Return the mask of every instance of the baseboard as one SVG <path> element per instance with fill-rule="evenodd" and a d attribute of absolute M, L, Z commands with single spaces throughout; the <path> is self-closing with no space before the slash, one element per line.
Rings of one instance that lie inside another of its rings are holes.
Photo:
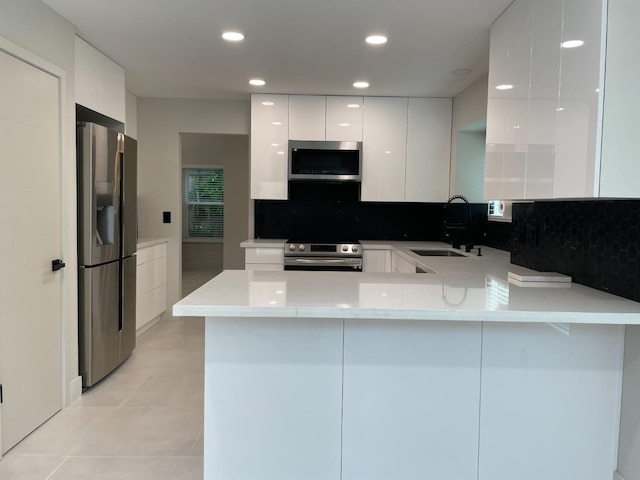
<path fill-rule="evenodd" d="M 71 405 L 81 397 L 82 393 L 82 376 L 78 376 L 72 380 L 70 384 L 69 391 L 69 405 Z"/>
<path fill-rule="evenodd" d="M 138 329 L 136 331 L 136 337 L 138 337 L 154 326 L 158 323 L 159 323 L 163 316 L 161 314 L 150 321 Z"/>
<path fill-rule="evenodd" d="M 613 480 L 625 480 L 623 476 L 618 472 L 616 471 L 613 476 Z"/>

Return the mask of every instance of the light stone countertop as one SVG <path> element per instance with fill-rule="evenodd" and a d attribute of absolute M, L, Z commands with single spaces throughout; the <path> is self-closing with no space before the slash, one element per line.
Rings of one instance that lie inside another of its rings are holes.
<path fill-rule="evenodd" d="M 508 272 L 515 269 L 526 270 L 509 264 L 509 253 L 482 246 L 483 257 L 472 255 L 464 258 L 446 257 L 421 257 L 409 250 L 423 248 L 451 248 L 440 242 L 376 242 L 362 242 L 365 247 L 393 248 L 394 252 L 418 265 L 436 273 L 418 274 L 287 271 L 225 271 L 173 306 L 173 315 L 180 316 L 339 318 L 352 318 L 426 320 L 556 323 L 640 324 L 640 303 L 576 284 L 538 284 L 531 286 L 518 286 L 508 280 Z"/>
<path fill-rule="evenodd" d="M 286 243 L 287 239 L 250 239 L 240 243 L 241 248 L 284 248 L 284 244 Z"/>

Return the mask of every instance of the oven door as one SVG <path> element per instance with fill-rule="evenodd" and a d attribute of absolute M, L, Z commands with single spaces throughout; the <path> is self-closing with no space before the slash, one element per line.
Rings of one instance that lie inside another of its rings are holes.
<path fill-rule="evenodd" d="M 321 257 L 316 258 L 310 257 L 285 257 L 284 262 L 284 270 L 327 271 L 351 271 L 362 272 L 362 258 L 343 258 Z"/>

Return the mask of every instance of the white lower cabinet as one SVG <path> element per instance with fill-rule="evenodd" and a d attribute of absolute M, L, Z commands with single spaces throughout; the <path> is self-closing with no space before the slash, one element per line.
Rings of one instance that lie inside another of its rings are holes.
<path fill-rule="evenodd" d="M 136 259 L 137 263 L 136 270 L 136 330 L 140 330 L 161 314 L 166 310 L 166 243 L 162 243 L 151 246 L 138 249 Z"/>
<path fill-rule="evenodd" d="M 478 462 L 478 407 L 480 399 L 480 350 L 481 324 L 358 319 L 345 321 L 344 344 L 344 366 L 342 480 L 371 480 L 476 479 Z"/>
<path fill-rule="evenodd" d="M 261 270 L 280 271 L 284 270 L 284 247 L 245 247 L 245 270 Z"/>
<path fill-rule="evenodd" d="M 205 409 L 205 434 L 204 479 L 313 480 L 339 480 L 341 459 L 342 371 L 342 356 L 343 320 L 337 319 L 226 318 L 215 317 L 206 319 L 206 336 L 205 405 L 216 405 Z"/>
<path fill-rule="evenodd" d="M 563 480 L 570 479 L 593 480 L 611 479 L 616 468 L 616 459 L 621 391 L 624 326 L 615 325 L 549 324 L 517 324 L 485 323 L 483 329 L 482 354 L 482 393 L 480 413 L 479 480 Z"/>
<path fill-rule="evenodd" d="M 363 251 L 363 272 L 368 273 L 386 273 L 391 272 L 391 250 L 365 249 Z"/>

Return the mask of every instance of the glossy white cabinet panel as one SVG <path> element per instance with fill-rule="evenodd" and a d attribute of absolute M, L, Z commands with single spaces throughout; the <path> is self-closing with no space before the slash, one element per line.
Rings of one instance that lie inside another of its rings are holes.
<path fill-rule="evenodd" d="M 640 95 L 638 95 L 638 77 L 640 73 L 640 56 L 638 52 L 637 34 L 640 23 L 640 5 L 637 0 L 615 0 L 608 3 L 608 25 L 607 36 L 604 120 L 602 142 L 602 166 L 600 182 L 600 196 L 605 197 L 621 197 L 640 198 L 640 165 L 636 153 L 640 151 L 640 136 L 637 129 L 640 124 Z"/>
<path fill-rule="evenodd" d="M 152 321 L 166 310 L 166 242 L 160 243 L 138 249 L 136 255 L 136 329 L 140 331 Z"/>
<path fill-rule="evenodd" d="M 126 121 L 126 104 L 125 71 L 122 67 L 80 38 L 75 37 L 75 102 L 79 104 L 123 123 Z"/>
<path fill-rule="evenodd" d="M 363 97 L 329 96 L 326 99 L 326 140 L 333 141 L 362 141 L 363 135 Z"/>
<path fill-rule="evenodd" d="M 416 274 L 416 265 L 410 262 L 401 256 L 394 252 L 392 252 L 392 272 L 399 273 L 409 273 Z"/>
<path fill-rule="evenodd" d="M 288 95 L 273 95 L 255 94 L 251 98 L 251 199 L 287 199 L 288 183 Z"/>
<path fill-rule="evenodd" d="M 533 31 L 531 39 L 531 68 L 529 106 L 528 152 L 527 156 L 525 195 L 527 199 L 554 198 L 554 186 L 558 115 L 558 99 L 560 76 L 562 20 L 563 9 L 562 3 L 555 0 L 535 0 L 533 12 Z"/>
<path fill-rule="evenodd" d="M 407 98 L 365 97 L 364 102 L 363 137 L 363 159 L 361 197 L 361 201 L 405 201 L 405 191 L 407 123 Z"/>
<path fill-rule="evenodd" d="M 640 474 L 640 455 L 638 455 L 638 440 L 640 436 L 640 412 L 638 408 L 640 401 L 640 326 L 627 326 L 625 330 L 625 346 L 623 380 L 623 392 L 621 410 L 618 466 L 618 470 L 623 477 L 628 479 L 637 478 Z"/>
<path fill-rule="evenodd" d="M 205 341 L 206 347 L 205 362 L 204 478 L 282 480 L 323 480 L 340 478 L 341 450 L 343 323 L 341 319 L 317 320 L 302 323 L 294 319 L 262 318 L 210 318 L 206 319 Z"/>
<path fill-rule="evenodd" d="M 283 264 L 284 260 L 284 248 L 255 248 L 249 247 L 245 249 L 245 263 L 268 263 Z"/>
<path fill-rule="evenodd" d="M 452 99 L 444 98 L 408 98 L 408 124 L 407 137 L 405 201 L 412 202 L 446 202 L 449 197 L 449 187 L 452 109 Z"/>
<path fill-rule="evenodd" d="M 391 256 L 392 254 L 390 250 L 371 250 L 363 249 L 363 272 L 378 272 L 380 273 L 391 272 Z"/>
<path fill-rule="evenodd" d="M 558 117 L 558 143 L 556 175 L 555 196 L 560 198 L 575 197 L 592 197 L 598 195 L 599 158 L 600 134 L 598 122 L 600 117 L 600 92 L 601 53 L 603 37 L 603 0 L 564 0 L 564 9 L 562 35 L 561 41 L 582 40 L 585 44 L 576 48 L 562 48 L 559 103 L 559 107 L 564 109 Z"/>
<path fill-rule="evenodd" d="M 343 480 L 387 480 L 392 479 L 415 480 L 428 478 L 477 479 L 478 431 L 479 426 L 478 407 L 480 392 L 480 342 L 481 326 L 464 323 L 447 323 L 360 319 L 345 321 L 344 344 L 344 394 L 342 476 Z"/>
<path fill-rule="evenodd" d="M 288 135 L 290 140 L 300 140 L 321 141 L 325 139 L 326 97 L 322 96 L 290 95 L 289 98 L 289 130 Z"/>
<path fill-rule="evenodd" d="M 512 480 L 515 475 L 522 480 L 561 480 L 572 479 L 599 480 L 612 478 L 616 465 L 624 326 L 549 324 L 505 324 L 485 323 L 483 327 L 482 348 L 482 386 L 480 418 L 479 480 Z"/>

